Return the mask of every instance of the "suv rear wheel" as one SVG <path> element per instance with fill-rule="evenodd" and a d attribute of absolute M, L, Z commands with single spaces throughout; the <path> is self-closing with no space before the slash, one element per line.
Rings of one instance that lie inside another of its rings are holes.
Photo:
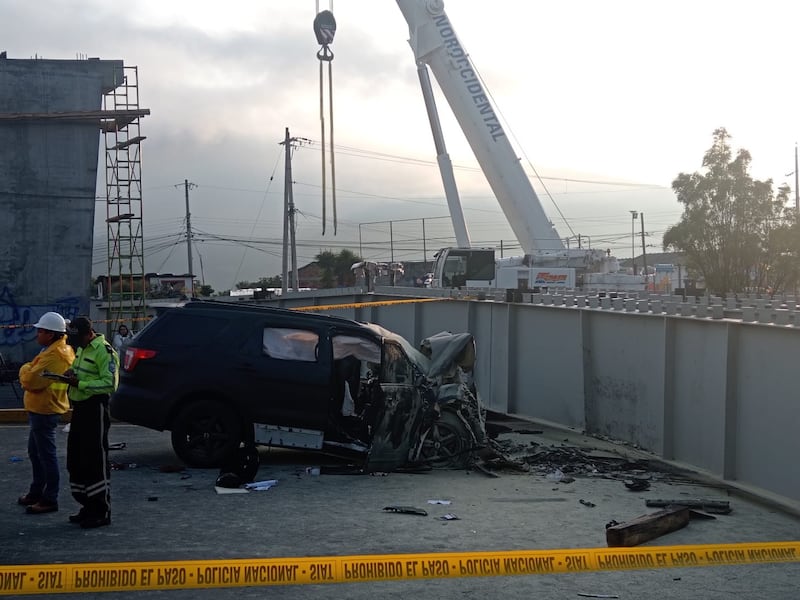
<path fill-rule="evenodd" d="M 242 426 L 234 411 L 222 403 L 212 400 L 196 400 L 184 406 L 177 415 L 173 423 L 171 437 L 173 449 L 180 459 L 190 466 L 204 468 L 220 467 L 240 445 L 242 434 Z"/>

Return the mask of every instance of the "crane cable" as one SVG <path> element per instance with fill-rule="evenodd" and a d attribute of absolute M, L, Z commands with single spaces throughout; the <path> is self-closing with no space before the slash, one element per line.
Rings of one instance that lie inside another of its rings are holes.
<path fill-rule="evenodd" d="M 324 63 L 328 63 L 328 97 L 330 130 L 329 140 L 330 145 L 331 181 L 331 201 L 334 236 L 337 232 L 336 191 L 335 180 L 335 162 L 333 132 L 333 88 L 332 61 L 334 56 L 329 46 L 333 41 L 336 28 L 336 22 L 332 12 L 328 9 L 317 13 L 314 22 L 314 30 L 317 40 L 321 47 L 317 54 L 319 61 L 320 107 L 322 179 L 322 234 L 325 234 L 327 217 L 326 212 L 326 152 L 325 147 L 326 133 L 324 104 L 325 106 Z"/>

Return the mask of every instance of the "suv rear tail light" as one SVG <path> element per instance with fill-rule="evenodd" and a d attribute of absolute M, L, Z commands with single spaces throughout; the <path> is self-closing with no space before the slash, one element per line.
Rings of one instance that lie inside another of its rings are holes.
<path fill-rule="evenodd" d="M 128 372 L 132 371 L 140 360 L 153 358 L 157 353 L 156 351 L 152 350 L 133 347 L 129 347 L 126 349 L 123 366 L 123 369 Z"/>

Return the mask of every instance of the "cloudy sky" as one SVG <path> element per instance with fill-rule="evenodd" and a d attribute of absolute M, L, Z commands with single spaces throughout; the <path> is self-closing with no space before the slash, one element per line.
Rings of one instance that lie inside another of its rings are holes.
<path fill-rule="evenodd" d="M 332 7 L 326 0 L 178 1 L 0 0 L 0 47 L 11 58 L 73 59 L 80 55 L 120 60 L 138 67 L 141 105 L 152 113 L 142 120 L 146 271 L 186 272 L 184 179 L 191 181 L 191 220 L 196 239 L 194 271 L 217 290 L 281 271 L 284 130 L 311 141 L 293 151 L 294 197 L 298 213 L 298 263 L 305 264 L 322 250 L 348 247 L 374 260 L 430 258 L 433 249 L 452 243 L 452 233 L 404 19 L 392 0 L 337 0 L 332 6 L 338 25 L 333 60 L 338 228 L 334 236 L 329 197 L 327 233 L 322 237 L 318 48 L 311 26 L 316 10 Z M 541 176 L 534 184 L 545 210 L 562 237 L 579 234 L 622 258 L 631 257 L 631 209 L 645 213 L 648 252 L 660 251 L 663 231 L 681 215 L 669 185 L 679 173 L 698 171 L 715 129 L 726 127 L 735 147 L 751 151 L 753 177 L 793 185 L 795 143 L 800 136 L 796 31 L 800 18 L 800 4 L 773 1 L 713 0 L 660 2 L 575 0 L 568 2 L 448 0 L 446 10 L 461 41 L 484 80 L 527 172 Z M 473 243 L 511 245 L 513 236 L 442 96 L 437 99 Z M 106 248 L 103 206 L 98 204 L 96 275 L 103 272 Z"/>

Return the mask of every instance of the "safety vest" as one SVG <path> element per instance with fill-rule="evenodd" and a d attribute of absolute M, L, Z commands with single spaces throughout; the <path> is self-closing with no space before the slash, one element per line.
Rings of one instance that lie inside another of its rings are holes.
<path fill-rule="evenodd" d="M 70 386 L 69 391 L 69 399 L 74 402 L 79 402 L 95 395 L 109 395 L 115 391 L 118 385 L 119 359 L 118 354 L 102 334 L 96 334 L 85 348 L 78 348 L 75 360 L 72 365 L 72 369 L 79 382 L 78 387 Z"/>

